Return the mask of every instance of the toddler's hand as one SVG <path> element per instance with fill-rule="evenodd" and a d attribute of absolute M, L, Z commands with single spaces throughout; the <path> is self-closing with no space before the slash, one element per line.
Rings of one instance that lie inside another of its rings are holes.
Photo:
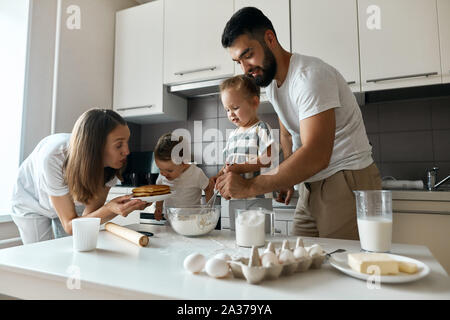
<path fill-rule="evenodd" d="M 233 166 L 232 164 L 226 163 L 226 164 L 223 170 L 223 174 L 225 174 L 229 172 L 233 172 L 232 168 Z"/>
<path fill-rule="evenodd" d="M 162 219 L 162 208 L 156 208 L 154 214 L 156 220 L 159 221 Z"/>
<path fill-rule="evenodd" d="M 243 168 L 238 164 L 227 164 L 225 168 L 224 169 L 224 173 L 228 173 L 230 172 L 239 174 L 244 173 L 239 169 Z"/>

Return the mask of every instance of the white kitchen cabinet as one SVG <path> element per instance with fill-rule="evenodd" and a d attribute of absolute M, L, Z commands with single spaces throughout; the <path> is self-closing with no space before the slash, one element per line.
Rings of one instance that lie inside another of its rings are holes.
<path fill-rule="evenodd" d="M 290 230 L 291 224 L 292 223 L 295 210 L 290 208 L 274 208 L 274 212 L 275 216 L 274 220 L 275 230 L 275 234 L 284 236 L 288 236 L 290 234 Z"/>
<path fill-rule="evenodd" d="M 279 0 L 275 1 L 271 0 L 235 0 L 235 12 L 244 7 L 249 7 L 247 6 L 255 7 L 261 10 L 268 18 L 271 21 L 276 33 L 278 41 L 285 50 L 290 51 L 291 47 L 290 40 L 290 21 L 289 0 Z M 235 69 L 235 74 L 242 74 L 243 72 L 240 66 L 236 64 Z"/>
<path fill-rule="evenodd" d="M 288 221 L 287 228 L 289 229 L 287 230 L 288 236 L 294 235 L 293 234 L 292 230 L 293 226 L 293 221 Z"/>
<path fill-rule="evenodd" d="M 439 27 L 440 49 L 441 56 L 442 76 L 442 83 L 450 83 L 450 0 L 437 0 L 438 23 Z"/>
<path fill-rule="evenodd" d="M 447 245 L 450 243 L 450 234 L 448 231 L 450 228 L 450 214 L 434 214 L 424 211 L 420 213 L 415 212 L 411 213 L 398 213 L 394 212 L 393 217 L 392 243 L 397 243 L 418 244 L 427 246 L 434 256 L 446 270 L 450 274 L 450 252 Z"/>
<path fill-rule="evenodd" d="M 113 102 L 114 110 L 130 121 L 137 123 L 145 123 L 186 120 L 187 116 L 187 101 L 180 97 L 169 94 L 163 84 L 163 37 L 164 17 L 163 13 L 164 5 L 163 0 L 159 0 L 117 12 L 116 17 L 116 34 L 114 80 L 114 97 Z"/>
<path fill-rule="evenodd" d="M 287 236 L 288 234 L 288 225 L 287 227 L 288 222 L 287 221 L 279 220 L 275 220 L 274 222 L 275 230 L 275 234 L 278 235 Z"/>
<path fill-rule="evenodd" d="M 234 74 L 234 64 L 227 51 L 221 44 L 221 36 L 226 23 L 233 14 L 234 1 L 229 0 L 165 0 L 164 17 L 164 84 L 177 84 L 196 81 L 223 78 Z"/>
<path fill-rule="evenodd" d="M 347 81 L 354 92 L 360 91 L 360 72 L 359 68 L 358 35 L 357 4 L 356 0 L 293 0 L 291 4 L 292 52 L 318 57 L 338 70 Z"/>
<path fill-rule="evenodd" d="M 224 217 L 226 218 L 222 217 L 221 218 L 221 227 L 222 231 L 224 229 L 230 229 L 230 218 Z"/>
<path fill-rule="evenodd" d="M 358 0 L 360 52 L 362 87 L 363 91 L 436 84 L 441 82 L 441 73 L 438 32 L 436 0 Z"/>

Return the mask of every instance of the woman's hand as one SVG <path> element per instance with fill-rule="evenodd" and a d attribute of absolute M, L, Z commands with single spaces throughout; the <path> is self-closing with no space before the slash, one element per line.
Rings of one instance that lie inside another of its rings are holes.
<path fill-rule="evenodd" d="M 151 204 L 138 199 L 129 200 L 134 196 L 132 195 L 126 195 L 124 196 L 116 197 L 110 201 L 105 205 L 112 213 L 126 217 L 132 212 L 136 210 L 143 210 L 147 207 L 151 205 Z"/>

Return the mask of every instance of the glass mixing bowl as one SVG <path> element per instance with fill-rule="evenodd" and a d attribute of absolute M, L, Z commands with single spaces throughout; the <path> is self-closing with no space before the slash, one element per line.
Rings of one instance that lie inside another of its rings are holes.
<path fill-rule="evenodd" d="M 197 236 L 206 234 L 213 230 L 216 226 L 220 217 L 220 206 L 210 207 L 203 205 L 191 205 L 193 206 L 179 207 L 170 207 L 166 208 L 167 217 L 173 230 L 179 234 L 186 236 Z"/>

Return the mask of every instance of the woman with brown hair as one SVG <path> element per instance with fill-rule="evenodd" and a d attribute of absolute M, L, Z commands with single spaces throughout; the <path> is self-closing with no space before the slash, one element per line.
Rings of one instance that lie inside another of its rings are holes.
<path fill-rule="evenodd" d="M 128 144 L 130 133 L 128 126 L 122 117 L 112 110 L 102 109 L 91 109 L 80 116 L 75 125 L 71 134 L 62 133 L 50 135 L 42 140 L 22 164 L 19 169 L 18 178 L 14 187 L 12 203 L 13 212 L 12 217 L 19 230 L 22 241 L 25 244 L 57 238 L 72 234 L 72 220 L 76 218 L 91 217 L 100 217 L 102 224 L 118 215 L 126 216 L 134 210 L 142 210 L 150 204 L 139 200 L 131 200 L 132 195 L 118 197 L 105 204 L 106 198 L 111 187 L 115 185 L 121 177 L 121 172 L 126 164 L 126 158 L 129 153 Z"/>

